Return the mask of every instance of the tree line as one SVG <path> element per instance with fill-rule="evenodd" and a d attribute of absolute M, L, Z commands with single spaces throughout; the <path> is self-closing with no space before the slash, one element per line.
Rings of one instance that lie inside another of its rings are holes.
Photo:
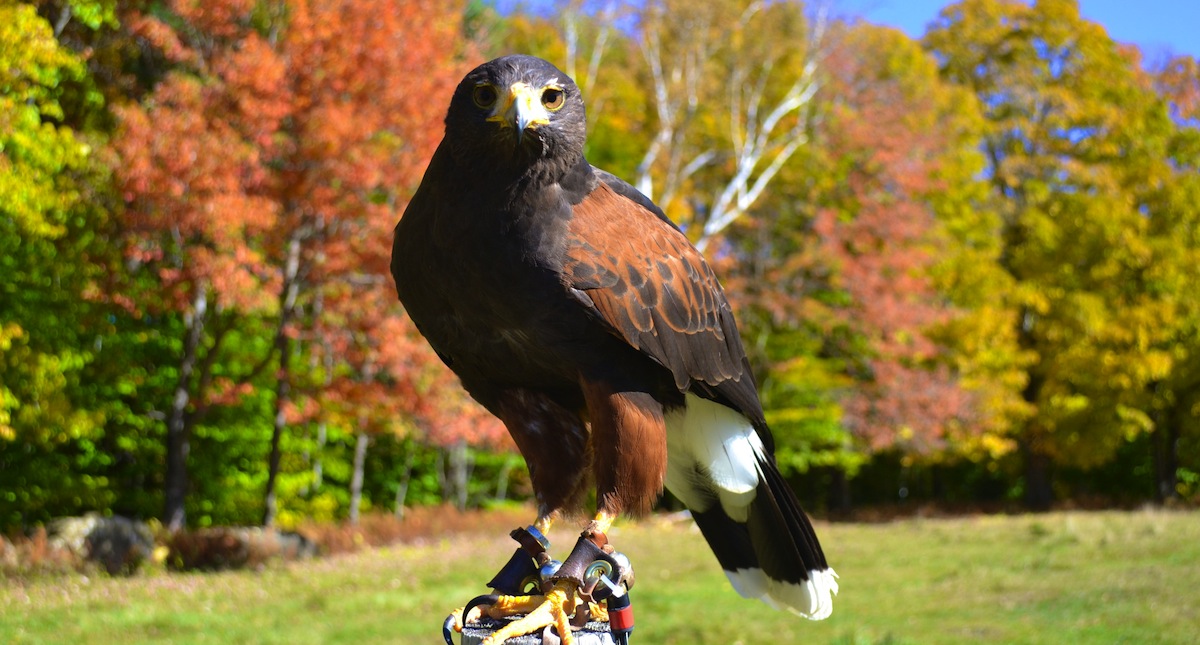
<path fill-rule="evenodd" d="M 161 519 L 168 528 L 219 523 L 286 525 L 443 500 L 463 506 L 528 495 L 528 478 L 502 427 L 465 396 L 402 313 L 388 273 L 391 232 L 438 142 L 450 93 L 465 71 L 491 56 L 518 51 L 546 57 L 577 80 L 588 102 L 590 161 L 629 180 L 662 206 L 714 263 L 739 318 L 784 468 L 811 505 L 832 510 L 905 498 L 1047 507 L 1057 500 L 1194 499 L 1200 490 L 1200 293 L 1196 273 L 1200 236 L 1200 62 L 1184 55 L 1150 60 L 1080 16 L 1075 0 L 966 0 L 947 6 L 920 39 L 797 2 L 580 0 L 502 13 L 480 0 L 216 0 L 60 0 L 0 5 L 0 510 L 0 530 L 92 510 Z"/>

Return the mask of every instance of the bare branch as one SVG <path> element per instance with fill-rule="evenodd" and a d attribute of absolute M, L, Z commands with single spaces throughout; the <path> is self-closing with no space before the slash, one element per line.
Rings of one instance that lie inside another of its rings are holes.
<path fill-rule="evenodd" d="M 639 42 L 651 81 L 653 107 L 657 117 L 656 128 L 637 169 L 636 187 L 667 209 L 681 195 L 695 206 L 700 233 L 697 244 L 701 249 L 755 205 L 794 153 L 806 144 L 806 109 L 820 87 L 816 77 L 818 46 L 826 28 L 828 7 L 819 7 L 809 24 L 808 41 L 792 44 L 780 29 L 770 32 L 781 5 L 755 0 L 733 14 L 718 5 L 684 4 L 667 0 L 643 4 Z M 724 137 L 692 126 L 718 116 L 728 125 Z M 730 163 L 726 176 L 699 174 L 719 163 Z M 777 91 L 784 78 L 788 84 L 782 94 Z M 780 42 L 778 47 L 763 46 L 768 42 Z"/>

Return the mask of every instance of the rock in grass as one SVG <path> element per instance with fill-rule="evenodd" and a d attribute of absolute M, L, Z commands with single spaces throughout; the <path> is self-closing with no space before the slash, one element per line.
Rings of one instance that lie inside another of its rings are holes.
<path fill-rule="evenodd" d="M 60 518 L 51 523 L 51 545 L 65 549 L 85 560 L 98 563 L 111 575 L 132 575 L 154 552 L 154 539 L 149 527 L 143 522 L 120 516 L 105 517 L 94 512 L 83 516 Z"/>

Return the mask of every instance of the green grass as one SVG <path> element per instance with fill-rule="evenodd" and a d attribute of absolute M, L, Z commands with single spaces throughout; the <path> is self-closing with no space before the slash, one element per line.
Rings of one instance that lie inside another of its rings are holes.
<path fill-rule="evenodd" d="M 661 519 L 618 526 L 609 536 L 631 557 L 639 578 L 632 594 L 638 619 L 634 643 L 1032 643 L 1192 643 L 1200 629 L 1200 513 L 1144 511 L 906 520 L 880 524 L 817 524 L 828 558 L 842 578 L 833 618 L 815 624 L 736 597 L 700 537 L 689 525 Z M 75 575 L 0 581 L 0 643 L 440 643 L 440 623 L 449 610 L 474 596 L 514 547 L 499 527 L 495 537 L 460 536 L 429 544 L 399 546 L 253 572 L 210 574 L 153 574 L 127 579 Z M 574 540 L 567 523 L 559 523 L 554 552 L 562 557 Z"/>

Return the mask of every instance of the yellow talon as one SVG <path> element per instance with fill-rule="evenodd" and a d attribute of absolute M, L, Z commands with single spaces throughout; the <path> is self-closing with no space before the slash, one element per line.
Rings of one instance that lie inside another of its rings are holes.
<path fill-rule="evenodd" d="M 588 607 L 590 620 L 596 622 L 608 623 L 609 621 L 608 610 L 606 606 L 599 603 L 589 602 Z"/>
<path fill-rule="evenodd" d="M 568 579 L 555 582 L 553 588 L 544 596 L 531 596 L 525 597 L 503 596 L 487 612 L 494 618 L 525 612 L 529 612 L 524 617 L 503 627 L 483 641 L 483 645 L 498 645 L 504 643 L 507 639 L 535 632 L 549 625 L 554 625 L 559 632 L 563 645 L 572 645 L 574 641 L 570 625 L 570 614 L 574 612 L 578 603 L 576 595 L 578 582 Z"/>
<path fill-rule="evenodd" d="M 473 608 L 464 616 L 465 607 L 460 607 L 453 610 L 449 615 L 443 625 L 443 631 L 445 638 L 449 639 L 449 630 L 456 632 L 461 633 L 468 622 L 473 620 L 477 621 L 482 614 L 482 607 L 477 606 Z"/>
<path fill-rule="evenodd" d="M 495 620 L 519 614 L 527 614 L 533 611 L 546 601 L 546 597 L 541 595 L 532 595 L 528 596 L 499 596 L 496 603 L 490 606 L 486 610 L 487 615 Z"/>

